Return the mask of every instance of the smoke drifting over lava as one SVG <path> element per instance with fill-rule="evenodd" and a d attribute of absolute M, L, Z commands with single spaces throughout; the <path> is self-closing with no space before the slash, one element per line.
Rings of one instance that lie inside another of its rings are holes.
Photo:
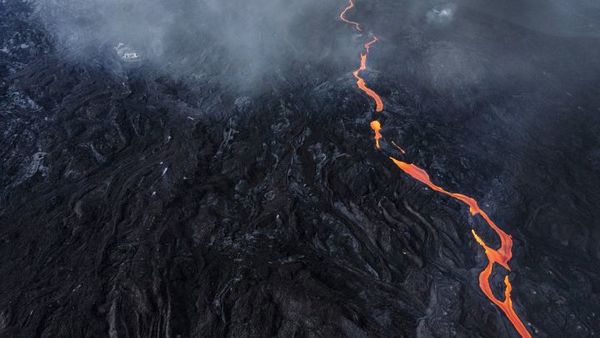
<path fill-rule="evenodd" d="M 598 1 L 520 0 L 351 0 L 0 0 L 0 277 L 0 337 L 389 337 L 587 337 L 600 335 L 600 272 L 600 41 Z"/>
<path fill-rule="evenodd" d="M 339 5 L 334 1 L 305 0 L 301 1 L 269 0 L 240 1 L 194 0 L 177 1 L 149 0 L 74 0 L 37 1 L 38 13 L 47 26 L 54 32 L 66 50 L 80 60 L 84 60 L 96 50 L 109 49 L 121 42 L 137 50 L 158 69 L 164 70 L 174 76 L 217 77 L 219 81 L 234 87 L 264 90 L 263 82 L 285 82 L 286 78 L 297 75 L 297 70 L 290 67 L 300 64 L 307 67 L 314 67 L 323 63 L 332 64 L 351 57 L 351 46 L 336 42 L 343 37 L 315 23 L 330 21 L 330 27 L 335 27 L 334 14 Z"/>
<path fill-rule="evenodd" d="M 268 0 L 241 1 L 191 0 L 172 2 L 161 0 L 47 0 L 35 2 L 39 17 L 56 36 L 67 53 L 79 60 L 94 59 L 98 50 L 109 51 L 120 43 L 124 43 L 141 54 L 156 69 L 176 77 L 195 77 L 201 80 L 211 79 L 228 87 L 262 92 L 274 85 L 289 82 L 290 78 L 300 76 L 299 72 L 318 73 L 325 77 L 338 74 L 352 64 L 352 57 L 360 46 L 357 39 L 354 45 L 348 43 L 348 34 L 335 23 L 336 12 L 346 4 L 335 1 L 304 0 L 300 1 Z M 507 49 L 491 27 L 475 25 L 464 19 L 476 15 L 483 21 L 488 16 L 551 35 L 562 36 L 598 36 L 600 29 L 595 23 L 600 16 L 599 5 L 581 0 L 573 2 L 508 1 L 501 4 L 470 0 L 444 1 L 410 1 L 385 4 L 381 1 L 363 2 L 358 16 L 382 38 L 390 40 L 377 58 L 393 60 L 390 65 L 407 68 L 417 76 L 418 80 L 439 91 L 460 91 L 505 81 L 504 77 L 528 79 L 539 73 L 538 64 L 531 58 L 529 50 Z M 546 56 L 551 63 L 588 56 L 586 62 L 593 61 L 589 51 L 565 50 L 549 50 Z M 406 56 L 416 53 L 421 57 L 412 59 Z M 305 78 L 306 82 L 315 81 L 312 75 Z"/>

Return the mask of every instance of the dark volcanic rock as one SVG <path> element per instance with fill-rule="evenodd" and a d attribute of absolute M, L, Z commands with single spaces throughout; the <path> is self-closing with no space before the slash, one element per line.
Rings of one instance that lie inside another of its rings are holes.
<path fill-rule="evenodd" d="M 1 2 L 0 105 L 0 337 L 516 337 L 516 333 L 504 315 L 485 298 L 476 281 L 486 257 L 469 232 L 474 227 L 496 247 L 497 238 L 459 204 L 433 192 L 399 172 L 382 153 L 374 151 L 368 124 L 371 116 L 369 102 L 355 89 L 349 71 L 357 65 L 344 63 L 326 70 L 302 68 L 306 73 L 272 86 L 268 91 L 245 95 L 209 82 L 170 77 L 147 63 L 127 64 L 109 51 L 99 52 L 95 62 L 80 62 L 61 56 L 49 34 L 35 22 L 25 2 Z M 386 101 L 384 137 L 402 144 L 408 151 L 406 159 L 429 169 L 436 183 L 474 197 L 515 240 L 511 277 L 515 307 L 535 337 L 590 337 L 600 335 L 600 208 L 600 112 L 597 39 L 558 37 L 528 30 L 475 11 L 463 11 L 464 24 L 485 27 L 483 20 L 507 34 L 506 45 L 514 49 L 501 57 L 520 62 L 511 73 L 494 67 L 494 51 L 485 49 L 492 33 L 483 29 L 463 46 L 454 43 L 461 30 L 444 33 L 424 31 L 410 38 L 429 42 L 424 46 L 390 31 L 384 58 L 373 54 L 372 67 L 383 71 L 366 75 Z M 470 44 L 481 46 L 476 52 L 482 72 L 456 73 L 458 59 L 446 58 L 440 64 L 437 46 L 451 55 L 468 52 Z M 568 60 L 558 50 L 585 50 L 590 59 Z M 384 2 L 363 10 L 369 14 L 395 7 Z M 318 73 L 332 74 L 314 84 L 303 80 Z M 497 272 L 493 285 L 501 295 L 503 273 Z M 374 29 L 387 23 L 391 14 L 382 14 Z M 520 67 L 537 70 L 522 75 Z M 387 153 L 395 149 L 385 142 Z"/>

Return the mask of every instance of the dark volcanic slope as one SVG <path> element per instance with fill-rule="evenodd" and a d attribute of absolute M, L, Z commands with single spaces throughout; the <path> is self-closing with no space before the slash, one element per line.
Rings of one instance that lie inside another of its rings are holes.
<path fill-rule="evenodd" d="M 402 174 L 381 153 L 374 152 L 368 122 L 371 116 L 369 101 L 354 87 L 349 71 L 357 64 L 344 62 L 329 69 L 310 69 L 298 63 L 298 79 L 290 78 L 267 91 L 246 96 L 200 81 L 172 78 L 146 64 L 124 64 L 111 53 L 99 54 L 96 62 L 79 62 L 63 58 L 46 32 L 31 19 L 24 3 L 7 1 L 0 4 L 2 46 L 0 53 L 0 276 L 0 337 L 516 337 L 510 322 L 481 293 L 476 279 L 486 260 L 469 231 L 473 227 L 495 246 L 497 239 L 459 204 L 436 194 Z M 372 54 L 368 79 L 386 100 L 384 136 L 408 149 L 406 160 L 427 168 L 437 183 L 474 197 L 515 240 L 512 277 L 515 307 L 535 337 L 591 337 L 600 335 L 600 145 L 598 39 L 549 36 L 470 9 L 461 12 L 455 30 L 419 31 L 409 36 L 384 30 L 395 19 L 393 3 L 361 8 L 364 21 L 381 32 L 382 42 Z M 500 50 L 486 45 L 492 38 L 503 43 Z M 336 22 L 358 48 L 348 28 Z M 417 22 L 398 22 L 410 30 Z M 493 284 L 501 290 L 500 273 Z M 311 84 L 325 73 L 334 75 Z M 506 33 L 499 40 L 493 31 Z"/>

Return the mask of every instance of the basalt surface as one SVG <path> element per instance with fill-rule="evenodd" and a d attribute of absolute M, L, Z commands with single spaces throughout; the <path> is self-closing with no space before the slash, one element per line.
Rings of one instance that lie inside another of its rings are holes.
<path fill-rule="evenodd" d="M 348 33 L 348 44 L 356 44 L 356 56 L 333 66 L 292 64 L 298 75 L 272 81 L 268 90 L 240 95 L 237 90 L 197 78 L 174 77 L 146 62 L 126 63 L 110 49 L 90 50 L 96 62 L 79 62 L 63 55 L 51 35 L 36 21 L 27 2 L 1 2 L 0 91 L 0 337 L 518 337 L 509 321 L 481 292 L 477 279 L 487 260 L 471 233 L 474 228 L 494 248 L 500 242 L 481 220 L 469 217 L 467 208 L 403 174 L 382 152 L 375 152 L 369 122 L 373 113 L 370 101 L 355 86 L 351 72 L 358 66 L 361 40 L 331 12 L 326 27 Z M 384 26 L 392 21 L 393 2 L 378 2 L 357 16 L 385 42 L 373 47 L 365 77 L 386 101 L 384 134 L 387 152 L 393 152 L 392 139 L 407 151 L 396 155 L 427 169 L 436 183 L 473 197 L 514 240 L 511 273 L 514 307 L 531 333 L 540 337 L 591 337 L 600 335 L 600 89 L 598 39 L 547 36 L 480 12 L 465 10 L 461 15 L 463 26 L 494 27 L 458 46 L 452 42 L 462 29 L 418 32 L 409 36 L 387 32 Z M 443 64 L 458 62 L 454 55 L 476 44 L 481 72 L 447 73 Z M 494 68 L 495 56 L 485 46 L 491 37 L 506 44 L 507 58 L 515 57 L 513 73 Z M 492 286 L 500 297 L 503 291 L 503 274 L 493 273 Z M 432 55 L 430 46 L 442 47 L 446 56 Z M 567 58 L 570 49 L 590 57 Z M 425 81 L 420 73 L 437 74 Z"/>

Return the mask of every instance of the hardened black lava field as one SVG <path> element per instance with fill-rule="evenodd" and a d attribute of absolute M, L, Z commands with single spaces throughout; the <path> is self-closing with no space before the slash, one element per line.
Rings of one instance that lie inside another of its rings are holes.
<path fill-rule="evenodd" d="M 587 1 L 530 0 L 498 2 L 467 0 L 242 1 L 184 0 L 172 3 L 164 0 L 3 0 L 0 9 L 0 337 L 522 337 L 600 337 L 600 5 Z M 500 236 L 468 203 L 470 197 L 512 241 L 510 263 L 502 266 L 500 255 L 487 279 L 494 297 L 505 300 L 505 276 L 512 287 L 511 305 L 526 331 L 519 332 L 507 313 L 484 293 L 480 275 L 502 245 Z M 373 120 L 381 123 L 379 150 L 374 141 Z M 356 83 L 358 79 L 383 102 L 379 113 L 373 96 Z"/>

